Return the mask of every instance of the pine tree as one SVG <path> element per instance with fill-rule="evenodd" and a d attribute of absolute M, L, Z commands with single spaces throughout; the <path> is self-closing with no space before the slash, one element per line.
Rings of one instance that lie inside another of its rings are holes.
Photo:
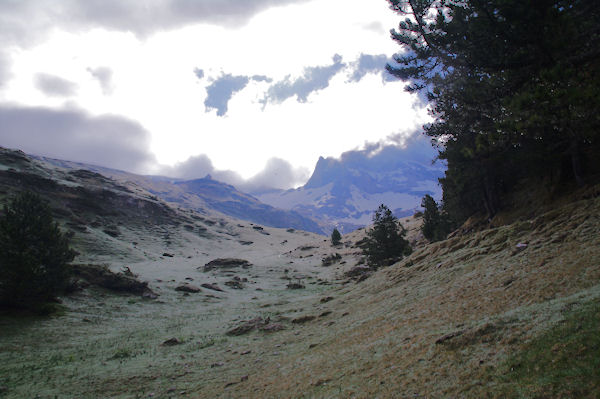
<path fill-rule="evenodd" d="M 425 131 L 439 146 L 439 158 L 447 162 L 447 173 L 442 181 L 444 206 L 458 222 L 474 213 L 481 212 L 492 218 L 504 205 L 504 198 L 510 194 L 520 179 L 551 179 L 555 185 L 573 182 L 584 185 L 586 177 L 600 172 L 600 121 L 597 111 L 600 107 L 600 29 L 600 10 L 593 0 L 466 0 L 462 1 L 432 0 L 388 0 L 393 10 L 405 18 L 391 36 L 406 50 L 396 57 L 397 64 L 387 66 L 390 73 L 409 82 L 408 91 L 424 91 L 431 104 L 434 121 L 425 127 Z"/>
<path fill-rule="evenodd" d="M 54 298 L 66 285 L 69 274 L 68 263 L 74 259 L 75 252 L 70 249 L 68 239 L 61 231 L 57 223 L 53 221 L 49 206 L 41 200 L 39 196 L 30 192 L 24 192 L 15 197 L 9 204 L 4 206 L 4 213 L 0 219 L 0 304 L 11 307 L 30 307 Z"/>
<path fill-rule="evenodd" d="M 407 240 L 405 239 L 406 231 L 402 225 L 387 206 L 382 204 L 375 213 L 373 219 L 373 226 L 367 233 L 367 240 L 363 252 L 367 259 L 367 263 L 372 267 L 377 267 L 389 265 L 401 259 L 405 256 L 410 254 L 412 250 Z"/>
<path fill-rule="evenodd" d="M 336 227 L 334 229 L 331 235 L 331 241 L 333 246 L 339 245 L 341 242 L 341 238 L 342 238 L 341 234 Z"/>
<path fill-rule="evenodd" d="M 423 216 L 423 223 L 421 230 L 425 238 L 432 242 L 439 241 L 445 239 L 451 229 L 451 224 L 446 214 L 440 210 L 440 208 L 434 199 L 430 195 L 426 194 L 423 198 L 421 204 L 424 209 Z"/>

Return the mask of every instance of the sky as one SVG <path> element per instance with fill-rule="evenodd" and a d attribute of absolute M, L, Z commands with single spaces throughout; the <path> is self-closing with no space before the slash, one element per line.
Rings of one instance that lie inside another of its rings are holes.
<path fill-rule="evenodd" d="M 157 174 L 190 179 L 209 175 L 232 184 L 287 188 L 301 185 L 308 179 L 319 157 L 333 157 L 374 144 L 399 145 L 429 120 L 426 108 L 417 96 L 403 91 L 405 84 L 387 75 L 385 66 L 400 49 L 388 34 L 401 20 L 383 0 L 167 0 L 0 0 L 0 146 L 17 148 L 30 153 L 120 169 L 140 174 Z"/>

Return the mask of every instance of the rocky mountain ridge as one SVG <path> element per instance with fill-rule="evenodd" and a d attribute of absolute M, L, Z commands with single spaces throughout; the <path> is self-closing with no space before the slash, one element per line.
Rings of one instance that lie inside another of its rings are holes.
<path fill-rule="evenodd" d="M 430 145 L 422 140 L 416 140 L 404 147 L 390 146 L 367 150 L 346 152 L 340 159 L 332 158 L 320 158 L 311 177 L 305 185 L 299 188 L 285 191 L 265 191 L 253 194 L 261 201 L 276 207 L 295 211 L 301 214 L 319 221 L 326 230 L 330 231 L 335 227 L 344 232 L 348 232 L 371 223 L 373 213 L 382 203 L 389 207 L 399 217 L 409 216 L 419 209 L 422 197 L 427 193 L 438 200 L 442 194 L 437 180 L 444 175 L 443 165 L 432 164 L 435 154 Z"/>

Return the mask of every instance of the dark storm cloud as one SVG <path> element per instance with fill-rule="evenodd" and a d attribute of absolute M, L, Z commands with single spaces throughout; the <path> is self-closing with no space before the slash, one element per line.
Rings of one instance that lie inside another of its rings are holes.
<path fill-rule="evenodd" d="M 214 80 L 212 84 L 207 87 L 207 97 L 204 102 L 207 112 L 211 109 L 216 109 L 218 117 L 226 114 L 228 109 L 228 101 L 232 98 L 233 94 L 245 88 L 250 79 L 245 76 L 234 76 L 230 74 L 226 74 Z"/>
<path fill-rule="evenodd" d="M 141 125 L 134 121 L 116 115 L 92 116 L 80 110 L 57 110 L 39 107 L 25 107 L 6 105 L 0 105 L 0 145 L 33 154 L 115 168 L 133 172 L 145 172 L 147 166 L 157 162 L 149 151 L 149 134 Z"/>
<path fill-rule="evenodd" d="M 306 1 L 306 0 L 144 0 L 23 0 L 13 1 L 0 1 L 0 42 L 21 44 L 39 39 L 52 28 L 57 27 L 69 30 L 84 30 L 94 28 L 103 28 L 108 30 L 129 31 L 139 36 L 146 36 L 160 30 L 167 30 L 184 26 L 189 24 L 205 22 L 225 26 L 238 26 L 248 21 L 253 15 L 267 8 Z"/>
<path fill-rule="evenodd" d="M 369 73 L 382 74 L 383 79 L 386 81 L 393 81 L 398 80 L 386 72 L 386 65 L 394 61 L 384 54 L 378 55 L 361 54 L 357 60 L 351 64 L 352 69 L 352 73 L 350 76 L 349 81 L 354 82 L 359 82 L 363 77 Z"/>
<path fill-rule="evenodd" d="M 108 95 L 111 94 L 113 89 L 112 84 L 112 75 L 113 73 L 111 69 L 107 67 L 98 67 L 96 68 L 88 68 L 87 71 L 96 79 L 97 79 L 102 89 L 104 95 Z"/>
<path fill-rule="evenodd" d="M 77 85 L 74 83 L 60 77 L 53 75 L 40 73 L 35 76 L 34 81 L 35 87 L 46 95 L 56 97 L 65 97 L 74 95 L 77 90 Z"/>
<path fill-rule="evenodd" d="M 292 81 L 289 76 L 285 79 L 276 83 L 270 87 L 263 102 L 266 106 L 266 102 L 276 103 L 280 103 L 291 97 L 296 96 L 298 102 L 306 102 L 309 95 L 313 92 L 327 88 L 331 79 L 341 70 L 345 67 L 341 56 L 336 54 L 333 58 L 333 64 L 326 66 L 309 67 L 305 68 L 302 76 Z"/>

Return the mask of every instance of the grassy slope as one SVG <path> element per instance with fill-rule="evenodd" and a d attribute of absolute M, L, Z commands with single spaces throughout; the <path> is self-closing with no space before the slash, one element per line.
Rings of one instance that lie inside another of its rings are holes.
<path fill-rule="evenodd" d="M 333 312 L 326 321 L 316 321 L 297 332 L 297 336 L 281 336 L 280 341 L 291 340 L 295 342 L 284 359 L 260 362 L 248 381 L 231 388 L 230 396 L 279 397 L 502 397 L 518 388 L 520 381 L 505 372 L 506 364 L 517 356 L 526 356 L 534 342 L 548 342 L 539 349 L 548 357 L 554 346 L 552 333 L 573 312 L 577 312 L 600 298 L 600 198 L 577 200 L 534 219 L 479 232 L 423 247 L 405 261 L 377 274 L 365 283 L 348 289 L 326 305 Z M 599 395 L 597 383 L 587 380 L 588 398 Z M 535 381 L 528 391 L 555 392 Z M 600 356 L 596 347 L 581 346 L 578 351 L 592 350 L 595 362 Z M 527 249 L 517 250 L 517 243 L 527 243 Z M 542 371 L 540 381 L 545 379 Z"/>
<path fill-rule="evenodd" d="M 335 276 L 358 262 L 358 249 L 350 247 L 339 250 L 347 263 L 324 268 L 319 265 L 322 255 L 335 251 L 321 238 L 271 229 L 268 237 L 230 224 L 234 237 L 223 234 L 208 240 L 187 233 L 183 228 L 170 234 L 172 259 L 161 259 L 165 238 L 136 239 L 143 231 L 122 229 L 123 239 L 140 241 L 136 247 L 122 248 L 112 267 L 127 264 L 161 294 L 159 302 L 89 291 L 65 300 L 66 314 L 51 319 L 4 319 L 0 321 L 0 395 L 9 398 L 35 397 L 46 398 L 227 397 L 514 397 L 542 397 L 597 396 L 597 340 L 592 339 L 597 323 L 600 294 L 600 197 L 591 195 L 569 203 L 536 218 L 461 236 L 418 248 L 408 259 L 381 271 L 360 284 L 342 284 Z M 172 289 L 188 275 L 196 280 L 192 283 L 217 282 L 222 286 L 227 276 L 196 271 L 196 266 L 217 255 L 247 257 L 256 266 L 239 274 L 257 283 L 244 290 L 185 296 Z M 242 320 L 258 316 L 268 317 L 286 326 L 286 330 L 272 333 L 254 332 L 238 337 L 225 336 L 225 331 Z M 306 290 L 285 290 L 286 268 L 308 285 Z M 173 336 L 183 343 L 170 348 L 159 344 Z M 304 324 L 290 321 L 301 316 L 316 316 Z M 319 277 L 331 281 L 334 285 L 318 285 Z M 358 241 L 360 231 L 342 240 Z M 575 391 L 572 381 L 583 384 L 583 391 Z M 251 246 L 236 244 L 240 240 L 255 241 Z M 317 248 L 299 249 L 310 242 Z M 526 249 L 517 249 L 518 242 L 527 244 Z M 97 261 L 110 259 L 104 253 Z"/>

